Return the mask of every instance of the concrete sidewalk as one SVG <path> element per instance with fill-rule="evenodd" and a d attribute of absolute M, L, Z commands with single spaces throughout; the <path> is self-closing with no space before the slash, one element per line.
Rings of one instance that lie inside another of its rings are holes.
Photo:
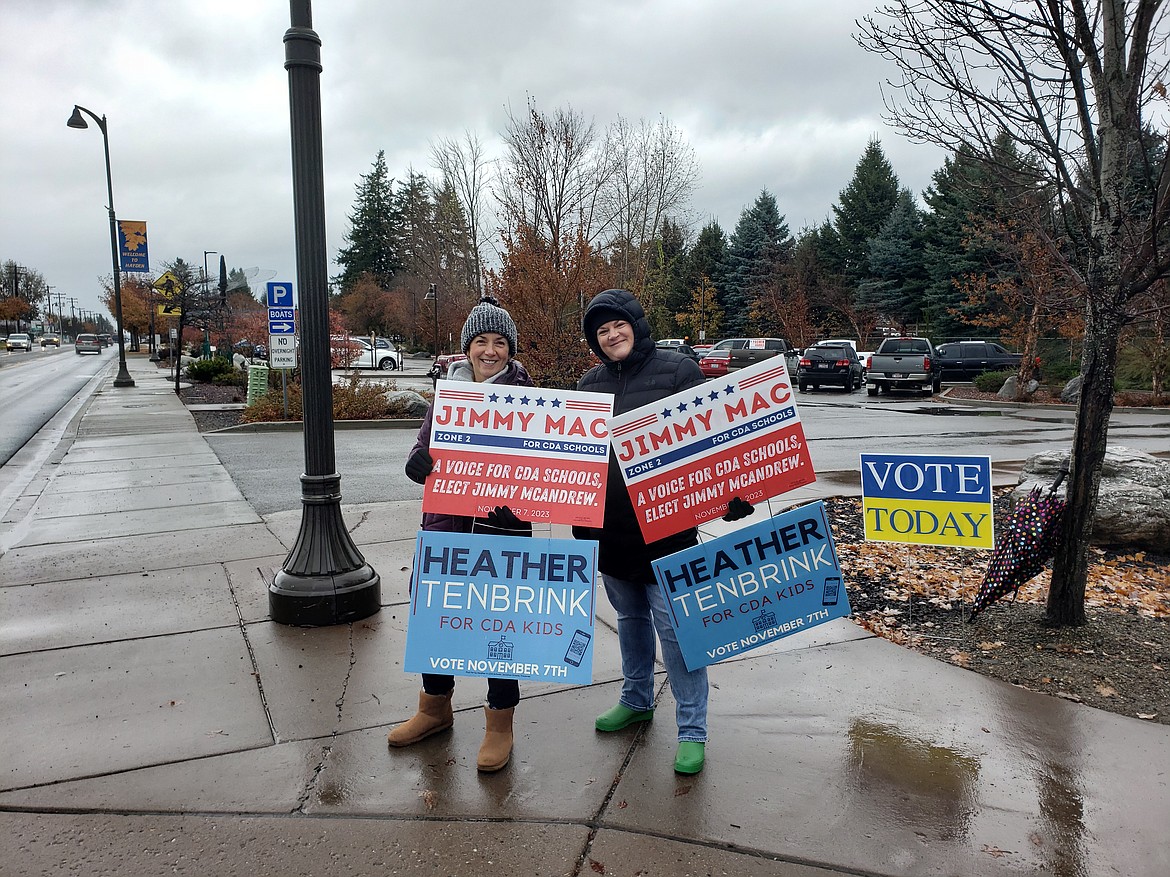
<path fill-rule="evenodd" d="M 607 736 L 593 731 L 593 717 L 616 702 L 621 673 L 611 611 L 603 597 L 591 686 L 523 685 L 513 763 L 496 775 L 477 775 L 474 759 L 483 733 L 483 680 L 459 680 L 455 729 L 407 750 L 387 751 L 385 732 L 414 711 L 419 679 L 402 672 L 407 579 L 419 511 L 417 502 L 342 507 L 353 538 L 382 579 L 382 612 L 352 625 L 304 630 L 268 621 L 267 585 L 298 532 L 300 512 L 262 518 L 245 502 L 166 380 L 145 358 L 130 357 L 136 387 L 116 390 L 108 379 L 2 524 L 6 551 L 0 559 L 0 761 L 0 874 L 389 875 L 821 875 L 1165 875 L 1170 873 L 1170 729 L 1015 688 L 913 653 L 840 620 L 713 667 L 707 769 L 695 778 L 675 776 L 673 702 L 664 678 L 655 722 Z"/>

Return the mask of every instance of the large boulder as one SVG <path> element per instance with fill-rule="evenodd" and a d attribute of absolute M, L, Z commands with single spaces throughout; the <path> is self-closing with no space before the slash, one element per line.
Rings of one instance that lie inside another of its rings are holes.
<path fill-rule="evenodd" d="M 1139 451 L 1123 447 L 1108 447 L 1102 466 L 1098 501 L 1094 519 L 1092 541 L 1098 544 L 1170 554 L 1170 462 Z M 1020 474 L 1020 484 L 1013 490 L 1012 499 L 1019 499 L 1037 486 L 1047 489 L 1054 483 L 1058 471 L 1068 465 L 1069 451 L 1049 451 L 1028 458 Z M 1058 490 L 1058 495 L 1065 496 L 1066 482 Z"/>
<path fill-rule="evenodd" d="M 428 406 L 427 400 L 416 392 L 408 390 L 389 390 L 384 395 L 395 415 L 402 417 L 423 417 L 426 413 Z"/>
<path fill-rule="evenodd" d="M 1082 375 L 1076 375 L 1066 383 L 1060 394 L 1060 401 L 1065 404 L 1078 404 L 1083 380 Z"/>

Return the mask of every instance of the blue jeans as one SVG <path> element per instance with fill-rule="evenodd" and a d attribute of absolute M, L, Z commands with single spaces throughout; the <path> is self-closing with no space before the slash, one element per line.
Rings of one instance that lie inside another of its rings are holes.
<path fill-rule="evenodd" d="M 649 585 L 626 581 L 602 573 L 602 580 L 611 603 L 617 612 L 619 640 L 624 681 L 619 702 L 631 710 L 644 711 L 653 708 L 654 691 L 655 629 L 661 644 L 663 659 L 672 693 L 676 701 L 676 717 L 679 741 L 707 742 L 707 724 L 708 680 L 706 667 L 689 672 L 682 656 L 663 596 L 657 584 Z"/>

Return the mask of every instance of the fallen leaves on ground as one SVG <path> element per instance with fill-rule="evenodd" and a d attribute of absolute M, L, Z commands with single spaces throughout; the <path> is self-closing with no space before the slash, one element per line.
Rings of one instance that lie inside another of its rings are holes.
<path fill-rule="evenodd" d="M 1170 684 L 1164 668 L 1170 664 L 1170 558 L 1144 551 L 1092 549 L 1085 603 L 1088 624 L 1079 628 L 1049 628 L 1042 624 L 1051 576 L 1047 569 L 1021 586 L 1017 594 L 992 603 L 971 623 L 966 623 L 992 551 L 865 541 L 860 497 L 826 499 L 825 503 L 856 624 L 889 641 L 965 669 L 1130 717 L 1170 724 Z M 1008 508 L 1007 488 L 994 491 L 997 523 Z"/>

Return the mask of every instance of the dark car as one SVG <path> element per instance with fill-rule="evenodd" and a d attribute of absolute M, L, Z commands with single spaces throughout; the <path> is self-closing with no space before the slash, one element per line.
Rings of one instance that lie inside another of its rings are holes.
<path fill-rule="evenodd" d="M 799 390 L 804 392 L 811 386 L 814 390 L 819 389 L 822 384 L 827 385 L 839 386 L 847 392 L 861 388 L 863 381 L 863 367 L 854 348 L 850 345 L 815 345 L 806 349 L 798 362 L 797 379 Z"/>
<path fill-rule="evenodd" d="M 656 348 L 673 352 L 687 357 L 698 363 L 701 358 L 697 352 L 690 346 L 684 343 L 676 343 L 669 341 L 660 341 L 656 343 Z"/>
<path fill-rule="evenodd" d="M 56 348 L 60 348 L 61 341 L 58 335 L 50 333 L 42 335 L 39 342 L 42 349 L 49 346 Z"/>
<path fill-rule="evenodd" d="M 979 375 L 987 372 L 1004 371 L 1014 371 L 1018 369 L 1022 355 L 1008 351 L 1000 345 L 992 342 L 961 341 L 942 344 L 936 348 L 936 355 L 940 360 L 941 380 L 952 381 L 972 381 Z"/>
<path fill-rule="evenodd" d="M 103 347 L 109 347 L 113 345 L 113 340 L 111 335 L 103 333 L 100 333 L 96 336 Z"/>

